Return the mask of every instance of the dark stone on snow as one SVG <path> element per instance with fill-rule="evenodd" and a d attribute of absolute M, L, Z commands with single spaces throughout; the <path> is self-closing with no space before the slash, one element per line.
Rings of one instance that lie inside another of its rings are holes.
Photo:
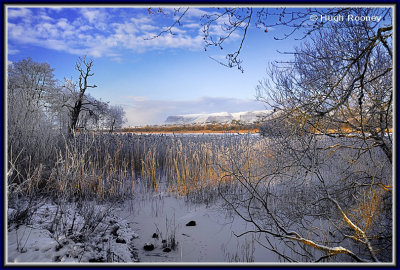
<path fill-rule="evenodd" d="M 118 222 L 114 220 L 110 220 L 109 223 L 112 225 Z"/>
<path fill-rule="evenodd" d="M 100 257 L 98 258 L 92 258 L 87 261 L 89 262 L 105 262 L 105 261 L 104 257 Z"/>
<path fill-rule="evenodd" d="M 126 240 L 122 238 L 117 238 L 116 241 L 116 243 L 126 244 Z"/>
<path fill-rule="evenodd" d="M 154 249 L 154 245 L 152 244 L 145 244 L 144 246 L 144 250 L 149 251 L 155 250 Z"/>
<path fill-rule="evenodd" d="M 154 238 L 158 239 L 159 237 L 160 236 L 156 233 L 153 233 L 152 238 Z"/>
<path fill-rule="evenodd" d="M 60 256 L 55 256 L 53 260 L 56 262 L 61 262 L 61 258 L 63 257 Z"/>
<path fill-rule="evenodd" d="M 166 240 L 162 240 L 162 243 L 166 243 L 167 241 Z"/>
<path fill-rule="evenodd" d="M 64 245 L 68 245 L 69 243 L 69 241 L 65 239 L 61 242 L 63 246 Z"/>
<path fill-rule="evenodd" d="M 59 251 L 62 247 L 63 249 L 63 246 L 59 244 L 59 246 L 58 244 L 55 248 L 55 251 Z"/>
<path fill-rule="evenodd" d="M 195 221 L 191 221 L 187 223 L 186 226 L 196 226 L 196 222 Z"/>
<path fill-rule="evenodd" d="M 171 252 L 171 249 L 168 247 L 167 247 L 163 249 L 163 252 Z"/>
<path fill-rule="evenodd" d="M 118 235 L 117 231 L 119 230 L 119 226 L 117 225 L 115 225 L 112 229 L 110 233 L 112 235 L 116 237 L 118 237 Z"/>

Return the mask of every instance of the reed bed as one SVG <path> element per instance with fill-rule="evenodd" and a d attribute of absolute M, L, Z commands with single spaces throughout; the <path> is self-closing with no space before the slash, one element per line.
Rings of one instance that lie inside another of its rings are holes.
<path fill-rule="evenodd" d="M 65 139 L 64 146 L 58 150 L 57 160 L 52 167 L 50 175 L 46 180 L 45 192 L 58 196 L 61 194 L 76 197 L 107 199 L 111 197 L 128 196 L 136 192 L 161 191 L 170 192 L 178 196 L 191 196 L 204 199 L 209 198 L 210 194 L 215 193 L 219 184 L 231 184 L 239 177 L 234 173 L 243 174 L 250 178 L 254 175 L 260 173 L 259 169 L 264 167 L 266 155 L 264 139 L 253 135 L 204 135 L 182 136 L 150 135 L 120 134 L 99 134 L 87 133 L 77 135 L 73 138 Z M 35 184 L 26 185 L 27 191 L 33 192 Z M 35 173 L 40 175 L 40 169 Z"/>

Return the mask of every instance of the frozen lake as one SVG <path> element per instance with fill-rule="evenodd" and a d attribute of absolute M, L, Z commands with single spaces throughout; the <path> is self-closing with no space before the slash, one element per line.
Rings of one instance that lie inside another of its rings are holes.
<path fill-rule="evenodd" d="M 208 207 L 204 204 L 194 204 L 167 194 L 161 195 L 144 195 L 126 202 L 126 207 L 120 215 L 125 217 L 139 236 L 133 243 L 137 249 L 140 262 L 253 262 L 278 262 L 277 256 L 259 245 L 254 239 L 254 235 L 249 234 L 239 238 L 234 235 L 253 229 L 249 224 L 237 217 L 231 215 L 217 203 Z M 178 247 L 170 252 L 163 252 L 163 245 L 162 240 L 167 238 L 174 234 Z M 154 245 L 154 250 L 148 251 L 142 249 L 147 242 Z M 191 220 L 196 221 L 196 226 L 185 226 Z M 155 232 L 159 235 L 158 239 L 152 237 Z"/>

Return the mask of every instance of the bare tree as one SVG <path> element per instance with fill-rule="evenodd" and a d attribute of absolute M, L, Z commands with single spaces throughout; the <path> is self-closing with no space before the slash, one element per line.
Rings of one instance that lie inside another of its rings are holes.
<path fill-rule="evenodd" d="M 248 35 L 249 26 L 253 25 L 262 31 L 269 35 L 274 35 L 274 40 L 282 40 L 292 38 L 299 40 L 305 40 L 313 34 L 336 24 L 332 18 L 340 16 L 345 20 L 349 17 L 354 19 L 363 10 L 373 10 L 375 16 L 381 17 L 382 20 L 392 19 L 391 8 L 377 8 L 373 9 L 365 8 L 351 8 L 347 7 L 325 8 L 263 8 L 243 7 L 239 8 L 228 7 L 224 8 L 219 8 L 207 9 L 201 17 L 200 20 L 202 28 L 205 50 L 215 47 L 224 49 L 225 43 L 234 36 L 238 36 L 239 40 L 237 44 L 237 49 L 226 54 L 226 60 L 222 61 L 211 58 L 221 64 L 230 68 L 234 67 L 243 72 L 244 70 L 242 63 L 241 54 Z M 190 8 L 186 7 L 172 9 L 174 12 L 168 12 L 162 8 L 155 10 L 149 8 L 149 14 L 160 14 L 165 17 L 171 17 L 174 19 L 172 24 L 153 38 L 166 34 L 175 34 L 174 29 L 185 24 L 185 18 L 190 12 Z M 379 22 L 373 22 L 373 28 L 378 26 Z M 273 29 L 280 31 L 269 31 Z"/>
<path fill-rule="evenodd" d="M 117 105 L 113 106 L 110 106 L 107 113 L 106 117 L 106 121 L 105 125 L 109 128 L 109 132 L 111 133 L 117 128 L 121 128 L 123 123 L 126 121 L 125 116 L 125 112 L 121 106 L 115 106 Z"/>
<path fill-rule="evenodd" d="M 255 238 L 258 243 L 276 254 L 282 261 L 295 262 L 367 262 L 392 261 L 393 240 L 392 213 L 391 169 L 389 161 L 384 159 L 384 153 L 375 147 L 366 153 L 353 148 L 362 144 L 358 140 L 351 139 L 323 137 L 308 133 L 300 136 L 298 131 L 282 132 L 280 136 L 265 138 L 256 143 L 248 142 L 248 147 L 239 149 L 227 147 L 227 152 L 220 153 L 226 157 L 226 162 L 222 162 L 218 165 L 225 171 L 224 177 L 234 177 L 235 188 L 225 189 L 222 181 L 220 185 L 220 194 L 229 208 L 251 225 L 249 230 L 235 232 L 238 237 L 249 234 L 261 236 Z M 335 144 L 346 146 L 338 149 L 326 147 Z M 279 129 L 279 122 L 274 128 Z"/>
<path fill-rule="evenodd" d="M 65 80 L 63 87 L 54 79 L 53 70 L 48 63 L 38 63 L 29 58 L 12 64 L 8 66 L 7 88 L 7 149 L 9 165 L 8 171 L 9 183 L 19 183 L 26 180 L 34 174 L 37 179 L 44 179 L 50 174 L 62 146 L 65 142 L 62 135 L 66 133 L 72 134 L 79 126 L 98 128 L 109 127 L 109 119 L 116 119 L 112 122 L 114 128 L 122 124 L 123 112 L 122 108 L 116 107 L 116 112 L 110 111 L 108 104 L 89 95 L 85 90 L 94 86 L 88 85 L 88 78 L 93 75 L 91 71 L 93 62 L 81 57 L 78 61 L 76 67 L 80 74 L 79 82 L 75 83 L 71 80 Z"/>
<path fill-rule="evenodd" d="M 88 82 L 89 77 L 93 76 L 95 74 L 92 72 L 93 64 L 93 60 L 86 60 L 86 57 L 80 57 L 77 62 L 75 67 L 79 74 L 79 81 L 77 85 L 73 83 L 66 84 L 65 86 L 70 92 L 73 99 L 73 104 L 65 103 L 64 105 L 69 109 L 70 113 L 69 133 L 71 134 L 75 132 L 81 111 L 85 109 L 85 106 L 90 105 L 97 105 L 86 98 L 85 93 L 88 88 L 94 88 L 98 86 L 94 85 L 89 85 Z M 76 87 L 80 87 L 77 91 Z"/>
<path fill-rule="evenodd" d="M 83 101 L 84 106 L 82 106 L 80 114 L 77 121 L 76 128 L 88 130 L 86 129 L 97 129 L 101 128 L 101 123 L 103 118 L 105 118 L 108 111 L 109 106 L 107 102 L 104 102 L 95 98 L 88 94 L 84 96 L 84 103 Z"/>
<path fill-rule="evenodd" d="M 292 61 L 271 63 L 267 78 L 257 88 L 259 99 L 273 108 L 274 113 L 262 128 L 262 132 L 267 136 L 257 148 L 250 143 L 246 151 L 235 149 L 224 154 L 228 160 L 217 165 L 227 173 L 222 177 L 234 177 L 239 184 L 237 189 L 225 189 L 221 183 L 220 193 L 227 203 L 240 217 L 254 226 L 254 230 L 245 231 L 237 236 L 252 233 L 264 235 L 264 240 L 259 243 L 286 261 L 352 261 L 363 262 L 392 261 L 393 240 L 392 213 L 392 114 L 393 84 L 392 80 L 393 46 L 392 8 L 309 8 L 301 9 L 279 8 L 226 8 L 207 10 L 201 19 L 206 49 L 213 46 L 223 49 L 223 44 L 236 33 L 241 37 L 236 51 L 227 54 L 226 61 L 221 64 L 243 70 L 240 54 L 252 23 L 267 34 L 272 34 L 271 27 L 278 29 L 275 39 L 295 38 L 304 41 L 303 45 L 295 49 Z M 175 9 L 174 16 L 179 19 L 173 26 L 184 24 L 183 18 L 190 11 L 183 9 Z M 354 20 L 355 16 L 360 18 L 375 17 L 381 20 Z M 216 25 L 220 27 L 217 35 L 211 31 Z M 172 27 L 160 34 L 174 32 Z M 333 21 L 335 16 L 344 20 Z M 249 160 L 246 164 L 238 161 Z"/>
<path fill-rule="evenodd" d="M 392 161 L 392 137 L 391 133 L 393 108 L 392 107 L 393 92 L 392 75 L 392 25 L 358 24 L 345 20 L 315 34 L 302 46 L 295 49 L 293 62 L 271 64 L 269 71 L 269 77 L 258 86 L 259 99 L 265 102 L 279 112 L 279 118 L 285 118 L 292 119 L 292 124 L 303 125 L 308 125 L 308 132 L 318 133 L 333 137 L 355 137 L 361 140 L 374 142 L 367 147 L 381 147 L 390 162 Z M 359 16 L 375 16 L 376 10 L 366 9 L 360 11 Z"/>
<path fill-rule="evenodd" d="M 345 20 L 313 32 L 302 46 L 295 49 L 292 62 L 276 62 L 270 66 L 268 77 L 258 87 L 259 98 L 274 109 L 271 119 L 267 121 L 262 130 L 267 137 L 264 145 L 258 149 L 249 145 L 247 152 L 228 153 L 230 168 L 224 167 L 227 175 L 234 176 L 240 187 L 227 192 L 221 189 L 221 194 L 231 208 L 242 218 L 253 225 L 254 229 L 239 234 L 257 233 L 266 236 L 260 243 L 286 261 L 309 261 L 313 262 L 336 261 L 376 262 L 393 260 L 392 193 L 392 103 L 393 95 L 392 66 L 392 22 L 354 22 Z M 382 9 L 356 9 L 342 11 L 366 17 L 381 14 Z M 243 159 L 236 155 L 247 155 L 249 160 L 264 160 L 263 165 L 244 166 L 237 161 Z M 268 151 L 271 155 L 265 155 L 262 151 Z"/>

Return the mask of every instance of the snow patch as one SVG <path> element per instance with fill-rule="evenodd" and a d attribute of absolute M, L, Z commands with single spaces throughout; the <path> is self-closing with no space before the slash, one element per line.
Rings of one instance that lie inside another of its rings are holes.
<path fill-rule="evenodd" d="M 90 262 L 134 262 L 138 260 L 132 240 L 138 236 L 132 228 L 130 223 L 118 214 L 123 210 L 114 206 L 110 212 L 110 206 L 104 205 L 98 205 L 93 202 L 84 202 L 93 206 L 95 216 L 90 217 L 94 219 L 99 218 L 94 223 L 96 227 L 88 231 L 85 226 L 88 226 L 88 218 L 85 213 L 74 203 L 65 203 L 60 206 L 50 203 L 45 203 L 36 211 L 30 220 L 29 224 L 17 225 L 19 224 L 8 224 L 7 242 L 8 246 L 7 251 L 8 264 L 23 263 L 52 263 L 56 262 L 67 263 Z M 15 213 L 16 209 L 8 209 L 8 214 L 11 215 Z M 110 232 L 117 227 L 116 235 Z"/>
<path fill-rule="evenodd" d="M 272 112 L 268 110 L 264 110 L 262 111 L 251 111 L 232 113 L 224 112 L 205 114 L 188 114 L 184 115 L 168 116 L 165 122 L 167 124 L 204 124 L 216 122 L 217 123 L 231 123 L 233 120 L 242 122 L 243 123 L 253 123 L 258 121 L 268 116 Z"/>

